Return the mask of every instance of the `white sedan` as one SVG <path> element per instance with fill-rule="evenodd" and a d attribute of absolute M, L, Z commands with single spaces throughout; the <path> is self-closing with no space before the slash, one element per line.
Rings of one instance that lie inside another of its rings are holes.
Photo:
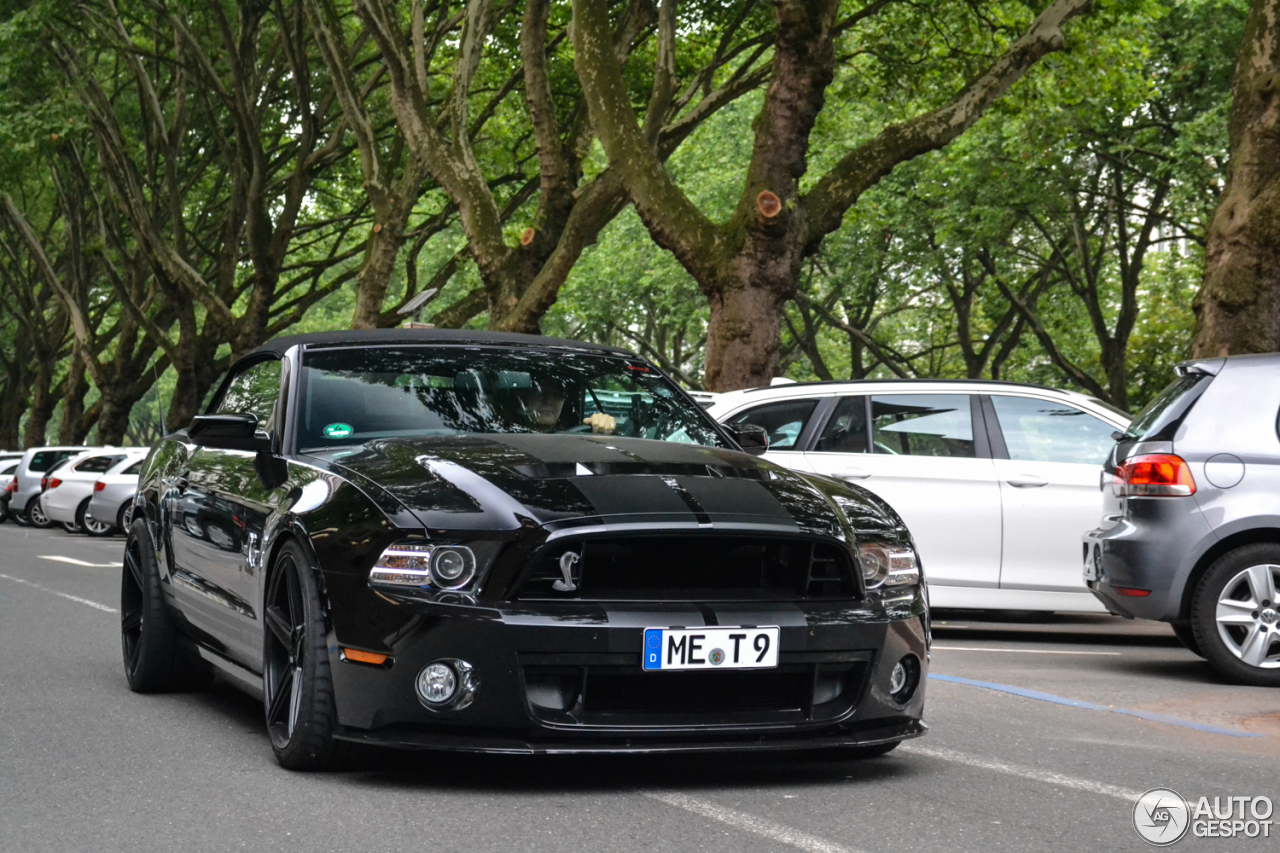
<path fill-rule="evenodd" d="M 725 424 L 750 423 L 764 427 L 771 437 L 767 459 L 789 468 L 839 478 L 878 494 L 897 510 L 914 536 L 928 578 L 931 604 L 938 608 L 1103 612 L 1103 608 L 1082 584 L 1080 536 L 1097 525 L 1102 512 L 1101 467 L 1114 445 L 1113 432 L 1127 428 L 1128 416 L 1104 402 L 1085 395 L 1038 386 L 1007 382 L 907 380 L 787 384 L 720 394 L 708 412 Z"/>
<path fill-rule="evenodd" d="M 104 535 L 114 528 L 115 519 L 96 520 L 88 511 L 95 484 L 103 475 L 121 472 L 145 458 L 148 448 L 101 448 L 87 451 L 59 466 L 48 474 L 45 490 L 40 497 L 41 509 L 50 520 L 61 524 L 69 532 L 88 532 L 95 535 Z"/>

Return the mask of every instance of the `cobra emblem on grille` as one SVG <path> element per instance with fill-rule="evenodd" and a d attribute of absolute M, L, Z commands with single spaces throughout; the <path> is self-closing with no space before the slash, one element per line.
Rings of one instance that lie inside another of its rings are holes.
<path fill-rule="evenodd" d="M 578 585 L 573 578 L 573 569 L 580 559 L 580 554 L 569 551 L 561 555 L 558 563 L 564 579 L 554 581 L 552 585 L 553 589 L 559 592 L 572 592 L 578 590 Z"/>

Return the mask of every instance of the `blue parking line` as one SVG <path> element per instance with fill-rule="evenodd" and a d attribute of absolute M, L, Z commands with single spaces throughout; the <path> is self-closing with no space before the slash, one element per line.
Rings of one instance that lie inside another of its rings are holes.
<path fill-rule="evenodd" d="M 1168 724 L 1216 734 L 1246 738 L 1257 738 L 1265 735 L 1198 723 L 1151 712 L 1115 708 L 1025 689 L 1010 685 L 937 674 L 929 674 L 928 679 L 979 687 L 1035 700 L 1089 710 L 1116 713 L 1156 722 Z"/>

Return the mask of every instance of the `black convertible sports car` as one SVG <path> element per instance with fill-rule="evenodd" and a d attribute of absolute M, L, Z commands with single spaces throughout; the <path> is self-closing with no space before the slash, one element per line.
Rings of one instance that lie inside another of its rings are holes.
<path fill-rule="evenodd" d="M 758 426 L 726 431 L 648 361 L 620 349 L 531 336 L 422 330 L 306 334 L 277 340 L 237 360 L 206 413 L 153 449 L 141 478 L 125 550 L 121 608 L 124 664 L 130 686 L 137 691 L 177 690 L 207 682 L 214 671 L 263 699 L 271 742 L 280 763 L 291 768 L 327 767 L 354 741 L 404 747 L 526 753 L 842 747 L 858 755 L 878 754 L 921 733 L 929 631 L 926 589 L 910 535 L 895 512 L 871 494 L 836 481 L 798 474 L 755 458 L 767 441 Z"/>

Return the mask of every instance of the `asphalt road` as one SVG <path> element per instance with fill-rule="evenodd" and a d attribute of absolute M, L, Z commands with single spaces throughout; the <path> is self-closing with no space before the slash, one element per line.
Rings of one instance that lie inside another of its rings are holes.
<path fill-rule="evenodd" d="M 1032 625 L 979 621 L 963 614 L 939 614 L 925 715 L 933 731 L 886 756 L 865 762 L 801 755 L 706 758 L 499 758 L 410 753 L 377 754 L 359 770 L 306 776 L 275 765 L 257 704 L 224 684 L 198 694 L 147 696 L 130 694 L 121 672 L 117 619 L 121 539 L 97 540 L 18 528 L 0 524 L 0 851 L 478 851 L 927 851 L 1146 850 L 1131 821 L 1136 794 L 1157 786 L 1170 787 L 1188 798 L 1266 795 L 1280 802 L 1276 768 L 1280 753 L 1280 692 L 1224 685 L 1161 625 L 1090 616 Z M 1184 838 L 1174 849 L 1230 851 L 1276 849 L 1272 839 Z"/>

